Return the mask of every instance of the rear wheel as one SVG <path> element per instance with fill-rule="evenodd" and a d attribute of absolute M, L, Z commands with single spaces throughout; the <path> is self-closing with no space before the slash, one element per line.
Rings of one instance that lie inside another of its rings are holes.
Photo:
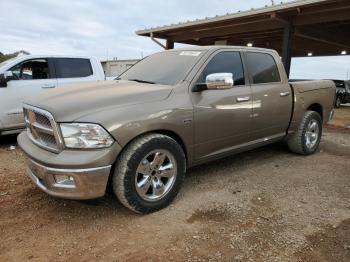
<path fill-rule="evenodd" d="M 317 149 L 319 145 L 321 139 L 322 133 L 322 119 L 320 115 L 316 112 L 312 111 L 307 111 L 304 115 L 299 127 L 298 131 L 293 134 L 287 141 L 289 149 L 293 152 L 300 154 L 307 155 L 314 153 Z"/>
<path fill-rule="evenodd" d="M 186 161 L 184 153 L 180 145 L 173 139 L 167 136 L 159 134 L 148 134 L 133 141 L 122 153 L 117 162 L 112 181 L 114 193 L 123 205 L 136 212 L 141 213 L 149 213 L 168 206 L 177 194 L 184 179 L 186 165 Z"/>

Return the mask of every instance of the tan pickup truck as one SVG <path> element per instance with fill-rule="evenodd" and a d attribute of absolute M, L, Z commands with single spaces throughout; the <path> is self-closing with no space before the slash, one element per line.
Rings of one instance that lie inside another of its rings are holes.
<path fill-rule="evenodd" d="M 136 212 L 147 213 L 166 207 L 177 195 L 189 167 L 275 142 L 285 140 L 290 150 L 296 153 L 306 155 L 314 153 L 317 149 L 322 135 L 322 125 L 332 118 L 335 93 L 335 84 L 331 81 L 311 81 L 289 83 L 278 53 L 272 50 L 231 46 L 219 47 L 215 46 L 166 51 L 149 56 L 138 63 L 115 80 L 98 83 L 78 85 L 69 89 L 55 90 L 25 101 L 24 109 L 27 131 L 19 134 L 18 143 L 28 157 L 28 174 L 38 187 L 52 196 L 75 199 L 89 199 L 103 196 L 109 183 L 122 204 Z"/>

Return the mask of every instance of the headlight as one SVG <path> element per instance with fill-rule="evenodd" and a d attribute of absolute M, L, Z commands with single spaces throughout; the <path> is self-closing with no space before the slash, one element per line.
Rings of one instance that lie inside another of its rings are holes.
<path fill-rule="evenodd" d="M 103 148 L 111 146 L 113 144 L 114 140 L 108 133 L 105 129 L 100 126 L 96 124 L 82 123 L 61 123 L 60 126 L 64 141 L 67 148 L 76 148 L 80 149 L 93 148 Z"/>

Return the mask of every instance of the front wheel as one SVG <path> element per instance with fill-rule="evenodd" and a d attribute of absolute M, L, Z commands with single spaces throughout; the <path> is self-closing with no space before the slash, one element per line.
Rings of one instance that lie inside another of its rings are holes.
<path fill-rule="evenodd" d="M 113 189 L 115 194 L 121 203 L 128 208 L 138 213 L 148 213 L 156 211 L 169 205 L 178 193 L 185 176 L 186 162 L 185 155 L 180 145 L 173 139 L 167 136 L 159 134 L 149 134 L 136 139 L 130 143 L 122 153 L 117 162 L 113 176 Z"/>
<path fill-rule="evenodd" d="M 289 149 L 293 152 L 304 155 L 309 155 L 314 153 L 317 149 L 319 145 L 321 139 L 322 133 L 322 119 L 320 115 L 316 112 L 312 111 L 307 111 L 304 115 L 302 120 L 298 129 L 287 141 Z"/>

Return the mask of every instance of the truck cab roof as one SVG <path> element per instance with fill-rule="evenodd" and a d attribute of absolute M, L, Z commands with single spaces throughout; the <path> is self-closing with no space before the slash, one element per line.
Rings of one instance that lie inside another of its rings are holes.
<path fill-rule="evenodd" d="M 167 51 L 211 51 L 226 49 L 237 49 L 250 51 L 269 52 L 269 53 L 276 52 L 277 54 L 277 51 L 270 49 L 254 47 L 240 46 L 220 45 L 212 45 L 210 46 L 197 46 L 181 48 L 174 49 L 168 50 Z"/>

